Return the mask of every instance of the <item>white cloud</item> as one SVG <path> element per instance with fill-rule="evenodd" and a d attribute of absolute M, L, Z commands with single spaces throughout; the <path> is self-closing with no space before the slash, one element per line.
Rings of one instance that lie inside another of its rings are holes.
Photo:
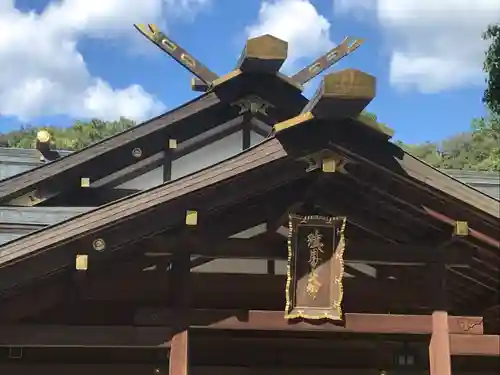
<path fill-rule="evenodd" d="M 316 58 L 328 51 L 334 45 L 329 36 L 330 28 L 330 23 L 326 18 L 319 14 L 317 10 L 311 2 L 307 0 L 274 0 L 272 1 L 263 1 L 260 8 L 257 23 L 246 28 L 247 36 L 252 37 L 259 36 L 265 34 L 270 34 L 288 42 L 289 43 L 288 58 L 286 63 L 288 68 L 302 58 Z"/>
<path fill-rule="evenodd" d="M 140 86 L 134 85 L 123 88 L 113 88 L 101 78 L 92 76 L 88 70 L 84 58 L 77 48 L 78 41 L 85 37 L 100 38 L 126 38 L 133 32 L 132 23 L 137 22 L 156 22 L 162 25 L 161 15 L 166 13 L 167 8 L 180 6 L 190 12 L 194 7 L 206 4 L 209 0 L 71 0 L 52 1 L 39 15 L 33 12 L 22 12 L 15 8 L 14 0 L 0 0 L 0 86 L 0 115 L 16 116 L 23 121 L 34 117 L 50 115 L 67 115 L 78 118 L 97 117 L 103 119 L 114 119 L 122 115 L 138 121 L 158 113 L 165 106 Z"/>
<path fill-rule="evenodd" d="M 413 89 L 429 93 L 484 83 L 482 67 L 486 45 L 481 40 L 481 34 L 489 23 L 500 21 L 500 0 L 362 0 L 334 0 L 334 6 L 339 12 L 370 13 L 375 15 L 379 25 L 383 30 L 392 48 L 390 71 L 391 83 L 400 88 Z"/>

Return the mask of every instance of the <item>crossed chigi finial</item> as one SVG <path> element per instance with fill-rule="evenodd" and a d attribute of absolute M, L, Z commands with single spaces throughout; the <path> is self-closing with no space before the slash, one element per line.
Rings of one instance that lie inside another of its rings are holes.
<path fill-rule="evenodd" d="M 338 45 L 295 74 L 289 77 L 281 74 L 279 70 L 287 58 L 288 50 L 288 43 L 271 35 L 265 35 L 248 39 L 236 66 L 234 71 L 221 78 L 208 68 L 185 49 L 162 32 L 154 24 L 134 24 L 135 28 L 148 39 L 173 58 L 196 77 L 192 81 L 192 88 L 196 91 L 207 91 L 221 80 L 225 80 L 235 71 L 248 72 L 256 72 L 278 74 L 299 88 L 354 51 L 363 43 L 363 39 L 355 39 L 347 37 Z"/>
<path fill-rule="evenodd" d="M 279 71 L 286 60 L 288 52 L 288 43 L 271 35 L 265 35 L 248 39 L 234 70 L 221 77 L 209 69 L 186 50 L 159 30 L 155 25 L 135 24 L 135 28 L 148 39 L 173 58 L 196 77 L 192 79 L 192 90 L 205 92 L 242 74 L 246 73 L 274 75 L 301 90 L 305 84 L 354 51 L 363 43 L 362 39 L 345 38 L 343 42 L 323 55 L 301 70 L 290 76 L 286 76 Z M 308 122 L 316 118 L 331 119 L 352 118 L 382 135 L 388 139 L 392 137 L 393 131 L 363 113 L 363 111 L 376 95 L 376 77 L 355 69 L 347 69 L 325 75 L 316 92 L 304 107 L 299 115 L 274 125 L 274 131 L 279 132 L 301 123 Z"/>

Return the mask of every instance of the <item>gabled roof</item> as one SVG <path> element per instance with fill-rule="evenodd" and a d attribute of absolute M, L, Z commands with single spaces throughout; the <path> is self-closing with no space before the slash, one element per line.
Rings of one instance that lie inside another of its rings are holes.
<path fill-rule="evenodd" d="M 273 138 L 235 157 L 189 176 L 98 208 L 15 240 L 0 247 L 0 274 L 5 275 L 11 267 L 24 266 L 25 262 L 40 264 L 38 277 L 48 272 L 68 266 L 74 262 L 75 251 L 61 251 L 61 245 L 82 241 L 86 244 L 75 244 L 74 250 L 90 247 L 95 239 L 90 239 L 86 236 L 106 227 L 110 228 L 115 235 L 111 234 L 117 243 L 106 242 L 108 248 L 120 246 L 120 235 L 115 224 L 133 224 L 128 230 L 129 234 L 135 233 L 138 239 L 164 230 L 173 225 L 178 225 L 188 207 L 195 206 L 200 212 L 214 210 L 222 202 L 212 199 L 220 194 L 220 189 L 226 189 L 234 183 L 233 178 L 240 175 L 248 182 L 255 173 L 260 172 L 270 174 L 268 179 L 254 178 L 253 182 L 256 186 L 252 192 L 241 190 L 241 195 L 254 194 L 269 188 L 274 183 L 279 184 L 298 176 L 286 174 L 285 166 L 290 168 L 290 160 L 286 159 L 287 154 L 277 139 Z M 2 280 L 12 284 L 7 287 L 13 287 L 22 281 L 17 277 L 6 278 Z M 203 200 L 192 198 L 197 192 L 203 192 Z M 140 219 L 143 224 L 131 223 L 130 218 Z M 26 273 L 21 279 L 29 280 L 33 276 Z M 304 173 L 303 167 L 297 172 L 297 165 L 293 163 L 295 172 Z M 158 220 L 158 215 L 162 216 L 166 220 Z M 1 283 L 0 288 L 5 288 L 7 284 Z M 238 198 L 231 195 L 231 200 Z M 210 195 L 206 190 L 211 188 Z M 148 233 L 138 233 L 144 230 Z M 119 232 L 124 229 L 120 226 Z"/>
<path fill-rule="evenodd" d="M 0 182 L 0 202 L 5 204 L 14 199 L 30 193 L 36 189 L 52 192 L 56 192 L 79 186 L 80 178 L 88 178 L 92 181 L 97 181 L 114 172 L 139 161 L 133 154 L 134 149 L 141 149 L 141 160 L 166 149 L 169 139 L 173 138 L 180 142 L 211 127 L 237 116 L 238 108 L 230 105 L 230 103 L 250 92 L 249 82 L 245 77 L 241 76 L 216 88 L 209 92 L 167 113 L 93 145 L 52 162 L 9 178 Z"/>
<path fill-rule="evenodd" d="M 347 38 L 337 46 L 290 78 L 278 72 L 287 57 L 288 43 L 270 35 L 262 36 L 248 40 L 234 71 L 220 77 L 209 69 L 185 49 L 164 34 L 154 25 L 139 25 L 133 25 L 146 37 L 174 59 L 196 77 L 192 86 L 194 90 L 207 92 L 199 97 L 167 113 L 54 162 L 9 178 L 0 182 L 0 204 L 32 205 L 40 200 L 34 198 L 41 193 L 46 197 L 56 195 L 63 191 L 78 187 L 81 177 L 93 182 L 101 180 L 112 173 L 128 167 L 163 151 L 170 139 L 182 142 L 238 115 L 238 106 L 231 105 L 249 95 L 256 95 L 271 103 L 271 122 L 278 122 L 297 114 L 307 101 L 300 93 L 304 84 L 344 57 L 348 55 L 361 45 L 362 40 Z M 140 157 L 134 156 L 134 150 L 139 150 Z"/>
<path fill-rule="evenodd" d="M 125 251 L 139 251 L 144 240 L 165 233 L 179 237 L 187 230 L 184 222 L 187 210 L 197 210 L 200 220 L 198 229 L 210 233 L 225 231 L 238 219 L 238 209 L 253 208 L 259 220 L 267 220 L 268 209 L 285 212 L 291 204 L 302 198 L 330 214 L 348 216 L 350 222 L 365 231 L 392 243 L 413 243 L 424 239 L 434 246 L 446 246 L 457 221 L 467 221 L 469 229 L 467 236 L 459 240 L 469 249 L 479 248 L 482 253 L 494 258 L 499 256 L 500 246 L 497 236 L 500 222 L 499 201 L 475 190 L 413 157 L 388 141 L 389 135 L 376 124 L 358 116 L 375 95 L 375 78 L 360 71 L 349 69 L 325 77 L 316 94 L 303 108 L 292 107 L 297 116 L 275 124 L 273 133 L 261 143 L 229 159 L 192 174 L 114 202 L 0 246 L 0 292 L 22 286 L 65 269 L 73 269 L 76 254 L 92 254 L 92 263 L 116 257 Z M 280 82 L 293 103 L 304 100 L 300 93 L 280 78 L 272 75 L 255 80 L 258 91 L 262 82 Z M 489 289 L 496 276 L 491 276 L 491 269 L 483 270 L 484 263 L 481 257 L 474 260 L 480 273 L 489 275 L 483 284 Z M 98 144 L 95 151 L 110 157 L 116 152 Z M 130 150 L 118 144 L 116 149 Z M 126 141 L 132 135 L 124 132 Z M 244 74 L 237 74 L 246 83 Z M 337 173 L 319 173 L 323 170 Z"/>
<path fill-rule="evenodd" d="M 316 104 L 305 107 L 310 110 L 275 127 L 275 134 L 257 145 L 225 161 L 187 176 L 101 207 L 0 246 L 0 290 L 14 288 L 73 265 L 76 253 L 91 253 L 96 240 L 104 241 L 106 250 L 100 254 L 94 252 L 97 260 L 112 256 L 133 243 L 169 230 L 183 232 L 185 215 L 188 210 L 197 210 L 201 219 L 211 217 L 219 211 L 232 210 L 239 203 L 285 186 L 292 186 L 295 181 L 306 181 L 301 193 L 281 193 L 285 207 L 307 191 L 314 196 L 322 197 L 317 203 L 329 210 L 351 217 L 354 223 L 394 242 L 409 241 L 410 228 L 405 233 L 390 227 L 374 229 L 375 219 L 366 224 L 361 221 L 375 214 L 374 209 L 363 206 L 343 206 L 342 202 L 349 201 L 349 194 L 362 198 L 365 190 L 369 190 L 396 206 L 407 207 L 406 217 L 433 232 L 428 238 L 433 241 L 442 241 L 447 228 L 453 228 L 457 219 L 469 222 L 470 231 L 467 241 L 484 248 L 491 254 L 499 254 L 500 244 L 494 237 L 500 222 L 497 201 L 440 172 L 408 154 L 373 130 L 347 118 L 331 121 L 332 111 L 316 112 L 315 108 L 331 98 L 337 87 L 332 88 L 322 85 L 323 92 Z M 333 160 L 340 174 L 325 177 L 322 184 L 314 184 L 317 172 L 309 173 L 305 161 L 315 170 L 319 164 Z M 214 219 L 211 229 L 223 224 Z M 380 208 L 378 215 L 384 215 L 384 210 Z M 385 217 L 388 222 L 394 218 Z M 330 76 L 346 74 L 342 72 Z M 336 185 L 345 187 L 339 190 Z"/>
<path fill-rule="evenodd" d="M 9 178 L 0 182 L 0 203 L 7 204 L 17 199 L 14 203 L 23 205 L 19 198 L 32 195 L 34 190 L 43 191 L 48 195 L 53 195 L 65 190 L 78 187 L 81 177 L 97 181 L 115 172 L 165 150 L 170 139 L 182 142 L 213 127 L 237 116 L 240 109 L 235 102 L 249 95 L 256 95 L 272 104 L 270 109 L 272 121 L 280 121 L 296 113 L 307 100 L 300 94 L 301 85 L 278 73 L 278 69 L 286 58 L 287 43 L 268 36 L 252 40 L 251 52 L 244 54 L 237 69 L 223 77 L 219 77 L 209 74 L 211 80 L 206 88 L 207 92 L 187 103 L 171 111 L 68 156 L 34 169 Z M 188 56 L 192 64 L 184 64 L 185 57 L 179 56 L 179 62 L 189 69 L 200 78 L 209 73 L 199 62 Z M 133 153 L 134 149 L 139 151 L 140 157 Z M 276 61 L 270 67 L 269 61 Z"/>

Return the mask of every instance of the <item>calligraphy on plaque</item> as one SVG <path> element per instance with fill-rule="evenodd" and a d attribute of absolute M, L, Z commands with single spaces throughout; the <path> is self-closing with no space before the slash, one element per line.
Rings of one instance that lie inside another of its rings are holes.
<path fill-rule="evenodd" d="M 285 319 L 307 319 L 316 320 L 325 319 L 338 321 L 342 319 L 342 308 L 343 288 L 342 283 L 344 271 L 344 263 L 343 259 L 346 241 L 344 235 L 346 223 L 346 217 L 305 216 L 289 215 L 288 256 L 286 290 L 286 296 Z"/>

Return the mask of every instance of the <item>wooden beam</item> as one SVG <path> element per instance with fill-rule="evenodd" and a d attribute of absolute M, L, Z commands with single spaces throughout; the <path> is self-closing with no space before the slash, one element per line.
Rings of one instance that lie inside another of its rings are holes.
<path fill-rule="evenodd" d="M 358 70 L 352 69 L 348 69 L 329 74 L 324 77 L 320 86 L 313 97 L 303 109 L 302 113 L 310 112 L 317 118 L 326 118 L 331 120 L 336 119 L 356 116 L 376 97 L 376 78 L 373 76 Z"/>
<path fill-rule="evenodd" d="M 250 129 L 254 131 L 258 134 L 264 137 L 268 137 L 271 133 L 273 129 L 274 128 L 270 125 L 259 119 L 253 116 L 250 120 Z"/>
<path fill-rule="evenodd" d="M 345 254 L 345 260 L 349 262 L 375 264 L 383 264 L 397 266 L 417 266 L 426 264 L 434 259 L 439 246 L 419 245 L 411 245 L 388 243 L 378 241 L 359 239 L 351 237 L 348 242 Z M 286 260 L 286 238 L 271 241 L 261 238 L 238 239 L 234 238 L 216 241 L 201 237 L 191 240 L 197 244 L 193 249 L 193 255 L 216 258 L 272 259 L 281 260 Z M 178 243 L 177 248 L 168 247 L 163 245 L 164 241 L 158 238 L 145 241 L 142 248 L 149 254 L 160 254 L 167 255 L 183 250 L 183 245 Z M 452 266 L 469 266 L 473 254 L 450 248 L 446 250 L 446 263 Z"/>
<path fill-rule="evenodd" d="M 440 171 L 427 165 L 417 158 L 404 151 L 397 146 L 386 142 L 386 146 L 367 148 L 368 144 L 358 141 L 356 145 L 350 140 L 346 140 L 353 135 L 343 138 L 339 137 L 330 143 L 330 147 L 335 151 L 352 160 L 370 167 L 372 178 L 376 178 L 385 186 L 394 186 L 394 181 L 405 186 L 406 190 L 424 192 L 426 202 L 432 201 L 428 208 L 442 207 L 455 220 L 466 220 L 472 228 L 492 237 L 498 235 L 498 227 L 500 216 L 500 202 L 495 199 L 475 190 Z"/>
<path fill-rule="evenodd" d="M 500 335 L 479 335 L 457 334 L 452 333 L 450 336 L 450 349 L 451 355 L 462 356 L 493 356 L 500 357 Z"/>
<path fill-rule="evenodd" d="M 468 236 L 469 236 L 496 249 L 496 250 L 500 250 L 500 241 L 476 230 L 470 227 L 468 231 Z M 430 208 L 424 206 L 424 210 L 431 216 L 436 219 L 453 227 L 455 226 L 457 221 L 449 217 Z"/>
<path fill-rule="evenodd" d="M 87 177 L 93 182 L 103 178 L 113 172 L 124 168 L 137 162 L 132 151 L 136 148 L 142 149 L 142 157 L 146 158 L 164 150 L 163 138 L 157 135 L 167 128 L 171 131 L 175 128 L 198 129 L 188 124 L 199 124 L 202 117 L 205 124 L 207 118 L 213 118 L 220 115 L 220 109 L 227 100 L 231 100 L 231 95 L 237 95 L 237 89 L 232 88 L 223 95 L 224 99 L 220 99 L 221 92 L 212 92 L 197 98 L 167 113 L 139 125 L 132 131 L 127 131 L 100 142 L 98 148 L 90 147 L 47 164 L 40 168 L 36 168 L 0 181 L 0 202 L 6 204 L 13 199 L 19 197 L 36 188 L 49 191 L 60 190 L 67 190 L 77 186 L 82 176 Z"/>
<path fill-rule="evenodd" d="M 346 314 L 344 326 L 332 324 L 315 325 L 304 322 L 292 324 L 285 319 L 282 311 L 251 311 L 245 312 L 223 311 L 194 310 L 192 329 L 272 331 L 360 334 L 392 334 L 429 335 L 432 331 L 432 317 L 428 315 L 358 314 Z M 164 326 L 82 326 L 48 325 L 16 325 L 0 326 L 0 346 L 87 346 L 119 347 L 142 346 L 156 347 L 161 346 L 167 347 L 171 345 L 169 340 L 172 336 L 172 329 L 163 325 L 169 316 L 169 310 L 156 310 L 157 320 Z M 464 335 L 461 325 L 464 320 L 477 319 L 469 317 L 449 316 L 450 332 L 459 335 Z M 481 338 L 482 326 L 477 326 L 471 331 L 467 332 L 465 336 L 476 335 Z M 152 310 L 144 313 L 149 314 Z"/>
<path fill-rule="evenodd" d="M 177 147 L 168 151 L 173 161 L 187 154 L 234 133 L 243 127 L 243 116 L 238 116 L 212 128 L 196 135 L 188 139 L 180 139 Z M 103 187 L 101 186 L 114 187 L 133 179 L 154 169 L 161 166 L 164 160 L 164 155 L 162 151 L 151 156 L 141 160 L 125 168 L 110 174 L 92 184 L 92 188 Z M 170 135 L 177 139 L 175 133 Z M 202 131 L 205 129 L 199 129 Z"/>
<path fill-rule="evenodd" d="M 170 346 L 169 339 L 172 334 L 171 328 L 163 327 L 107 326 L 79 326 L 57 325 L 45 325 L 41 326 L 31 325 L 5 325 L 0 327 L 0 346 L 31 346 L 35 347 L 39 346 L 86 347 L 94 346 L 107 347 L 150 347 L 162 345 L 166 348 Z"/>
<path fill-rule="evenodd" d="M 231 119 L 225 122 L 192 137 L 187 139 L 180 139 L 177 148 L 172 150 L 174 160 L 208 145 L 232 134 L 242 129 L 245 123 L 245 116 L 241 115 Z"/>
<path fill-rule="evenodd" d="M 360 201 L 366 203 L 361 199 L 358 203 L 350 202 L 344 194 L 342 201 L 337 200 L 333 202 L 325 196 L 319 196 L 317 200 L 318 208 L 325 210 L 328 214 L 335 215 L 347 215 L 349 223 L 364 230 L 365 231 L 384 241 L 389 241 L 395 243 L 410 243 L 414 242 L 410 234 L 406 232 L 395 231 L 389 217 L 383 218 L 379 212 L 376 213 L 366 207 L 359 204 Z"/>
<path fill-rule="evenodd" d="M 31 289 L 20 294 L 16 294 L 8 298 L 0 300 L 0 321 L 5 322 L 16 321 L 29 318 L 51 308 L 67 296 L 68 284 L 69 280 L 65 280 L 66 283 L 47 285 L 42 280 L 38 285 Z"/>
<path fill-rule="evenodd" d="M 285 275 L 247 274 L 225 274 L 193 272 L 191 276 L 193 288 L 193 303 L 196 307 L 205 308 L 217 308 L 280 309 L 285 307 L 285 297 L 284 293 L 285 281 Z M 431 306 L 431 295 L 419 285 L 401 283 L 397 280 L 386 280 L 354 278 L 346 278 L 343 283 L 344 289 L 344 311 L 398 311 L 410 310 L 425 311 L 427 306 Z M 89 280 L 86 284 L 81 286 L 80 295 L 83 300 L 116 301 L 130 302 L 147 300 L 162 303 L 163 296 L 168 295 L 174 287 L 165 282 L 166 274 L 147 272 L 138 272 L 133 274 L 124 275 L 110 280 L 103 279 Z"/>
<path fill-rule="evenodd" d="M 197 309 L 192 311 L 192 328 L 203 329 L 234 330 L 285 331 L 336 332 L 343 333 L 415 334 L 431 334 L 433 327 L 432 315 L 411 315 L 356 313 L 346 313 L 344 321 L 341 325 L 337 324 L 314 324 L 307 322 L 291 322 L 285 319 L 283 311 L 265 311 L 251 310 L 247 311 L 235 310 L 221 310 Z M 448 320 L 451 333 L 458 335 L 479 336 L 483 335 L 483 327 L 480 317 L 449 316 Z M 168 325 L 172 318 L 172 310 L 167 308 L 144 308 L 137 311 L 135 323 L 140 326 L 159 326 Z M 467 331 L 465 322 L 478 322 Z"/>
<path fill-rule="evenodd" d="M 277 73 L 287 58 L 288 48 L 288 43 L 271 35 L 267 34 L 264 35 L 248 39 L 242 52 L 237 65 L 236 68 L 244 72 L 267 73 Z"/>
<path fill-rule="evenodd" d="M 447 244 L 445 254 L 448 255 L 450 250 L 456 253 L 465 253 L 472 254 L 471 271 L 469 275 L 465 274 L 466 270 L 450 269 L 453 273 L 472 280 L 479 285 L 494 290 L 498 283 L 497 275 L 500 264 L 500 260 L 495 253 L 484 248 L 485 243 L 471 237 L 477 233 L 473 228 L 471 236 L 470 227 L 468 236 L 452 236 L 452 230 L 457 222 L 450 218 L 433 210 L 429 209 L 428 205 L 440 210 L 449 210 L 450 205 L 443 206 L 442 201 L 437 201 L 431 198 L 424 192 L 417 190 L 415 186 L 385 177 L 378 174 L 369 173 L 370 168 L 363 167 L 359 162 L 356 166 L 352 164 L 347 165 L 348 177 L 365 188 L 356 189 L 356 193 L 360 192 L 365 196 L 377 195 L 373 201 L 379 202 L 378 207 L 394 207 L 401 211 L 401 215 L 409 218 L 415 223 L 411 225 L 416 230 L 424 231 L 433 229 L 437 233 L 441 232 L 441 241 L 445 240 Z M 368 182 L 377 180 L 376 186 Z M 486 274 L 491 271 L 489 281 Z M 374 212 L 379 208 L 373 207 Z M 383 215 L 389 217 L 393 215 Z"/>
<path fill-rule="evenodd" d="M 209 70 L 205 65 L 195 58 L 177 43 L 170 39 L 153 24 L 143 25 L 145 24 L 134 24 L 134 26 L 141 34 L 174 59 L 181 65 L 190 72 L 205 83 L 209 84 L 218 78 L 218 75 Z"/>
<path fill-rule="evenodd" d="M 91 189 L 99 188 L 103 187 L 112 188 L 120 185 L 139 176 L 149 172 L 161 166 L 164 160 L 164 152 L 162 151 L 141 160 L 120 170 L 114 172 L 93 183 Z"/>
<path fill-rule="evenodd" d="M 358 48 L 363 43 L 362 39 L 353 39 L 347 36 L 341 43 L 300 71 L 292 76 L 291 79 L 301 85 L 303 85 L 311 80 L 348 55 Z"/>
<path fill-rule="evenodd" d="M 185 209 L 180 209 L 179 203 L 181 199 L 186 200 L 199 211 L 207 214 L 232 203 L 286 184 L 306 176 L 301 164 L 286 158 L 287 154 L 278 141 L 273 138 L 244 153 L 204 170 L 187 179 L 181 179 L 134 196 L 129 199 L 96 209 L 89 214 L 74 218 L 40 232 L 35 236 L 27 236 L 3 246 L 3 255 L 0 259 L 0 288 L 8 288 L 34 277 L 42 277 L 44 271 L 49 272 L 66 267 L 74 261 L 74 250 L 67 250 L 64 246 L 70 246 L 74 249 L 91 249 L 94 236 L 106 239 L 107 254 L 112 248 L 118 249 L 127 243 L 167 230 L 169 226 L 165 220 L 157 220 L 159 210 L 174 206 L 178 210 L 176 215 L 170 208 L 168 216 L 171 228 L 178 224 L 185 213 Z M 36 252 L 47 261 L 42 263 L 40 256 L 28 258 L 38 270 L 33 274 L 13 271 L 19 266 L 25 268 L 26 263 L 16 260 L 46 246 L 50 247 L 49 251 Z M 233 184 L 239 180 L 238 176 L 243 177 L 239 182 L 248 188 L 233 190 Z M 73 235 L 77 232 L 92 233 L 92 238 Z M 193 197 L 201 188 L 205 188 L 204 194 L 193 201 Z M 148 206 L 146 215 L 137 215 L 143 205 Z M 107 218 L 119 226 L 105 226 Z M 82 241 L 77 247 L 70 241 Z M 145 221 L 141 223 L 135 222 L 136 217 Z M 94 251 L 94 258 L 100 257 L 99 253 Z M 261 178 L 261 173 L 270 177 L 265 179 Z M 54 247 L 54 238 L 60 244 Z M 65 243 L 63 238 L 73 239 Z M 10 277 L 3 277 L 8 275 L 7 270 L 11 271 Z M 99 229 L 111 232 L 105 233 L 99 231 Z"/>

